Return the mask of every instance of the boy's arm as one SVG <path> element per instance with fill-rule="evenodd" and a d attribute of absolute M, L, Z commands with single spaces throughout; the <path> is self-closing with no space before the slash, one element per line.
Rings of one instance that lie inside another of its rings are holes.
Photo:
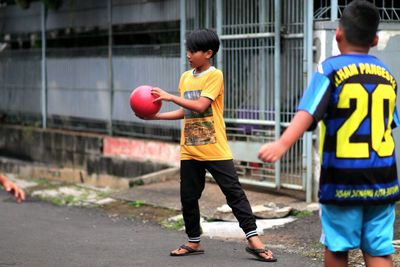
<path fill-rule="evenodd" d="M 152 93 L 158 96 L 154 101 L 164 100 L 167 101 L 173 102 L 178 105 L 182 107 L 199 113 L 203 113 L 211 104 L 212 100 L 206 97 L 201 97 L 198 99 L 194 100 L 186 99 L 182 97 L 170 94 L 159 88 L 155 87 L 152 89 Z"/>
<path fill-rule="evenodd" d="M 258 156 L 259 159 L 265 162 L 274 162 L 280 159 L 289 149 L 303 134 L 312 124 L 314 119 L 310 113 L 306 112 L 301 110 L 296 113 L 289 126 L 284 132 L 280 138 L 276 141 L 271 143 L 267 143 L 262 146 L 259 151 Z"/>
<path fill-rule="evenodd" d="M 10 193 L 14 195 L 18 203 L 23 202 L 21 201 L 25 200 L 25 194 L 23 190 L 21 188 L 11 181 L 6 177 L 0 174 L 0 183 L 4 188 L 5 191 Z"/>
<path fill-rule="evenodd" d="M 138 117 L 144 120 L 172 120 L 183 119 L 184 117 L 184 113 L 183 109 L 178 109 L 178 110 L 167 112 L 162 113 L 158 113 L 151 117 L 145 117 L 139 116 L 138 114 L 134 114 Z"/>

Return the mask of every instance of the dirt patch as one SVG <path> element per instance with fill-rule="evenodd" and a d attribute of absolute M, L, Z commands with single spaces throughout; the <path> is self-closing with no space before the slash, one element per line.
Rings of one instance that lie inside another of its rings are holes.
<path fill-rule="evenodd" d="M 323 259 L 323 246 L 319 242 L 321 231 L 318 214 L 314 212 L 308 214 L 308 216 L 297 218 L 297 220 L 277 228 L 269 229 L 264 230 L 264 235 L 260 238 L 268 245 L 279 246 L 283 246 L 286 250 L 321 260 Z"/>
<path fill-rule="evenodd" d="M 118 216 L 130 218 L 145 221 L 145 222 L 149 221 L 161 224 L 164 220 L 177 215 L 181 213 L 174 210 L 152 206 L 144 204 L 138 202 L 116 201 L 102 206 L 102 208 L 111 216 Z"/>

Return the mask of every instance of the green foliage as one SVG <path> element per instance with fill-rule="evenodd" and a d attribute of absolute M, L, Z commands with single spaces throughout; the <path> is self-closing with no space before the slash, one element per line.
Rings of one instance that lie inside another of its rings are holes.
<path fill-rule="evenodd" d="M 183 218 L 179 218 L 178 220 L 174 221 L 168 220 L 168 219 L 161 222 L 161 226 L 167 229 L 174 230 L 179 230 L 183 228 L 184 226 L 184 222 Z"/>
<path fill-rule="evenodd" d="M 128 202 L 128 205 L 136 207 L 140 207 L 144 205 L 145 205 L 145 201 L 141 200 L 134 200 L 136 201 L 132 201 Z"/>
<path fill-rule="evenodd" d="M 308 210 L 292 210 L 290 214 L 290 215 L 295 217 L 298 218 L 303 218 L 308 217 L 313 215 L 313 212 Z"/>
<path fill-rule="evenodd" d="M 68 204 L 69 203 L 73 203 L 75 201 L 75 197 L 72 195 L 65 195 L 63 199 L 64 203 Z"/>
<path fill-rule="evenodd" d="M 39 198 L 43 200 L 51 203 L 57 206 L 61 206 L 65 205 L 65 204 L 64 200 L 59 198 L 60 197 L 52 197 L 48 196 L 46 197 L 40 196 Z"/>
<path fill-rule="evenodd" d="M 49 186 L 50 188 L 51 183 L 49 182 L 50 181 L 44 178 L 32 178 L 32 180 L 36 182 L 39 186 Z"/>

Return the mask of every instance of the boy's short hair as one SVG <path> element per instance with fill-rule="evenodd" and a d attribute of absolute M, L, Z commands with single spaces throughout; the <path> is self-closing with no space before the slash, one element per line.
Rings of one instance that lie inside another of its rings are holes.
<path fill-rule="evenodd" d="M 355 0 L 348 5 L 344 10 L 339 22 L 340 27 L 344 30 L 344 34 L 347 41 L 352 44 L 361 46 L 368 47 L 372 44 L 377 32 L 379 24 L 380 19 L 378 10 L 375 5 L 367 1 L 363 0 Z"/>
<path fill-rule="evenodd" d="M 220 44 L 220 41 L 217 34 L 212 30 L 208 29 L 199 29 L 201 30 L 196 30 L 194 31 L 187 37 L 186 42 L 186 50 L 189 51 L 194 52 L 201 51 L 205 52 L 211 49 L 213 53 L 212 57 L 218 52 Z"/>

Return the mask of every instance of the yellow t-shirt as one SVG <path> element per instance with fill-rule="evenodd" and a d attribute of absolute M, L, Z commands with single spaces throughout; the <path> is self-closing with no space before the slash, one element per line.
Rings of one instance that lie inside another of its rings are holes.
<path fill-rule="evenodd" d="M 223 73 L 219 70 L 212 67 L 198 75 L 194 75 L 192 70 L 184 72 L 181 77 L 179 85 L 179 91 L 182 98 L 194 100 L 203 97 L 207 97 L 213 101 L 208 109 L 202 113 L 195 112 L 184 108 L 184 124 L 181 135 L 181 160 L 197 160 L 201 161 L 224 160 L 232 159 L 232 154 L 227 141 L 225 123 L 223 117 L 224 102 L 223 104 L 224 88 Z"/>

